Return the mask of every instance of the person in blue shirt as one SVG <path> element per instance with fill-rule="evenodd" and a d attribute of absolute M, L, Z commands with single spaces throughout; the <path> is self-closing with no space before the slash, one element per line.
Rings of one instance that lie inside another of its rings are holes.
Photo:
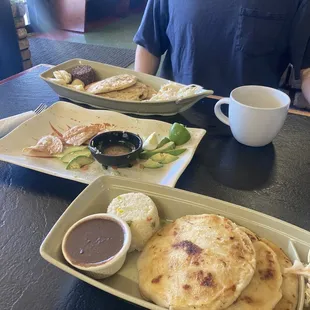
<path fill-rule="evenodd" d="M 161 73 L 162 77 L 182 83 L 187 84 L 195 83 L 214 90 L 217 95 L 228 96 L 231 90 L 241 85 L 250 84 L 264 85 L 277 88 L 282 74 L 290 63 L 294 66 L 296 78 L 302 77 L 302 89 L 306 99 L 310 102 L 310 0 L 149 0 L 140 26 L 134 38 L 134 42 L 138 45 L 136 51 L 135 70 L 150 74 L 156 74 L 159 67 L 161 57 L 165 54 Z"/>

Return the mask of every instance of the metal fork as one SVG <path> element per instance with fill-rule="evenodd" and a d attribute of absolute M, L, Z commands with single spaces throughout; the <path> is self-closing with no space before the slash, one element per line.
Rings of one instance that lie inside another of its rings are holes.
<path fill-rule="evenodd" d="M 40 113 L 47 109 L 47 105 L 42 103 L 33 111 L 37 114 L 41 114 Z"/>

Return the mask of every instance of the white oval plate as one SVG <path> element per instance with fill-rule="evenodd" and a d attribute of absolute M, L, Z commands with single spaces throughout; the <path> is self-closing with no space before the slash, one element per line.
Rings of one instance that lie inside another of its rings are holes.
<path fill-rule="evenodd" d="M 95 70 L 98 78 L 101 79 L 121 74 L 131 74 L 137 76 L 139 80 L 157 90 L 159 90 L 161 86 L 169 82 L 168 80 L 131 70 L 82 59 L 72 59 L 72 60 L 65 62 L 54 67 L 41 74 L 40 76 L 60 97 L 69 99 L 73 102 L 87 104 L 87 105 L 101 109 L 107 109 L 123 113 L 127 113 L 141 115 L 155 115 L 168 116 L 177 114 L 185 111 L 191 107 L 200 100 L 209 95 L 213 95 L 213 91 L 202 90 L 202 92 L 193 96 L 177 101 L 167 101 L 155 102 L 149 101 L 145 102 L 129 101 L 124 101 L 104 98 L 100 96 L 93 95 L 85 92 L 78 91 L 50 81 L 49 78 L 53 78 L 53 72 L 57 70 L 65 70 L 70 72 L 72 68 L 78 65 L 89 65 Z"/>

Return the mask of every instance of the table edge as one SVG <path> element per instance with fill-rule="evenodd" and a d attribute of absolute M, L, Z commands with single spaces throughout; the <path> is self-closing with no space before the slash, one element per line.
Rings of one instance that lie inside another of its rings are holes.
<path fill-rule="evenodd" d="M 0 80 L 0 85 L 4 84 L 9 81 L 14 79 L 20 76 L 22 76 L 41 67 L 45 67 L 52 68 L 53 66 L 54 65 L 44 64 L 40 64 L 38 65 L 37 65 L 33 67 L 18 73 L 11 76 L 2 80 Z"/>

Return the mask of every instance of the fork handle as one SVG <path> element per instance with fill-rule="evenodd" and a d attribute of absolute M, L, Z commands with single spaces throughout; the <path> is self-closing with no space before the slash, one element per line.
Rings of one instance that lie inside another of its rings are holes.
<path fill-rule="evenodd" d="M 5 118 L 0 120 L 0 138 L 4 137 L 6 135 L 21 124 L 35 115 L 35 112 L 31 111 L 29 111 L 20 114 Z"/>

